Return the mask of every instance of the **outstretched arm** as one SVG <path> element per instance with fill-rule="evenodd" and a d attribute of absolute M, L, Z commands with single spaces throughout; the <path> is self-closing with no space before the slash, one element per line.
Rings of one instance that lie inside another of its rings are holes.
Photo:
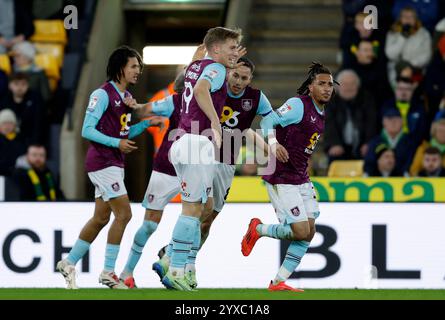
<path fill-rule="evenodd" d="M 142 121 L 130 127 L 129 138 L 130 139 L 131 139 L 139 135 L 145 131 L 148 127 L 153 126 L 162 126 L 163 122 L 161 117 L 152 117 L 151 119 L 145 120 Z"/>

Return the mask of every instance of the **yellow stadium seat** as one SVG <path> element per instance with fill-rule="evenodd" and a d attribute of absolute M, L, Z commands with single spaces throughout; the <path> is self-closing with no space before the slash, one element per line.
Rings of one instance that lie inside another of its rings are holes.
<path fill-rule="evenodd" d="M 32 42 L 57 43 L 64 45 L 68 44 L 67 43 L 67 34 L 66 30 L 64 26 L 63 20 L 34 20 L 35 32 L 31 39 Z"/>
<path fill-rule="evenodd" d="M 7 74 L 9 75 L 11 72 L 11 65 L 9 57 L 7 54 L 1 54 L 0 57 L 0 70 L 2 70 Z"/>
<path fill-rule="evenodd" d="M 38 54 L 48 54 L 53 56 L 56 58 L 59 68 L 62 67 L 63 63 L 64 55 L 64 46 L 60 44 L 44 43 L 34 43 L 35 46 Z"/>
<path fill-rule="evenodd" d="M 363 175 L 363 171 L 364 161 L 362 160 L 336 160 L 331 163 L 328 170 L 328 177 L 360 177 Z"/>
<path fill-rule="evenodd" d="M 37 54 L 35 58 L 35 64 L 44 70 L 47 77 L 48 77 L 51 90 L 53 91 L 57 88 L 57 84 L 60 79 L 60 70 L 56 59 L 54 56 L 47 54 Z"/>

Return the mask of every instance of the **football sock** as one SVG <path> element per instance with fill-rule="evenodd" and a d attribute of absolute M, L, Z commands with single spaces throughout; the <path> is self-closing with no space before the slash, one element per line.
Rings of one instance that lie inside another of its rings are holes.
<path fill-rule="evenodd" d="M 185 272 L 195 272 L 195 263 L 197 254 L 200 248 L 201 236 L 200 220 L 197 221 L 195 236 L 194 234 L 194 239 L 192 247 L 189 254 L 187 258 L 185 270 Z"/>
<path fill-rule="evenodd" d="M 300 263 L 303 256 L 304 256 L 308 249 L 310 242 L 304 241 L 292 241 L 290 244 L 283 262 L 273 282 L 275 284 L 280 283 L 278 282 L 286 281 L 290 276 L 296 269 Z"/>
<path fill-rule="evenodd" d="M 181 276 L 181 272 L 183 276 L 183 274 L 186 262 L 191 249 L 194 242 L 194 237 L 197 230 L 197 226 L 199 222 L 199 219 L 195 217 L 180 215 L 173 231 L 172 241 L 173 243 L 172 254 L 171 259 L 170 266 L 173 276 L 176 272 L 176 276 Z"/>
<path fill-rule="evenodd" d="M 114 272 L 115 268 L 115 265 L 118 254 L 120 247 L 120 245 L 108 244 L 107 242 L 106 249 L 105 260 L 104 267 L 104 271 L 109 272 Z"/>
<path fill-rule="evenodd" d="M 171 258 L 173 247 L 173 243 L 171 240 L 168 246 L 167 246 L 165 255 L 169 257 L 170 258 Z"/>
<path fill-rule="evenodd" d="M 82 258 L 89 249 L 90 245 L 91 244 L 81 239 L 77 239 L 76 243 L 74 245 L 70 251 L 68 256 L 66 260 L 69 264 L 74 265 Z"/>
<path fill-rule="evenodd" d="M 259 224 L 256 228 L 257 232 L 262 236 L 264 236 L 277 239 L 291 239 L 292 237 L 292 230 L 290 226 L 291 225 L 273 224 L 269 225 L 265 224 Z"/>
<path fill-rule="evenodd" d="M 133 244 L 123 272 L 125 275 L 130 276 L 132 275 L 137 264 L 140 259 L 143 249 L 150 236 L 154 233 L 158 225 L 157 223 L 149 220 L 145 220 L 141 226 L 136 233 L 134 237 Z"/>

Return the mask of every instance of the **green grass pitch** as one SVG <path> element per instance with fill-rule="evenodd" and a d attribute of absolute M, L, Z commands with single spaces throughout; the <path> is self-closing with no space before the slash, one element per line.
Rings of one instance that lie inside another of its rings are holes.
<path fill-rule="evenodd" d="M 4 288 L 0 290 L 0 300 L 88 300 L 445 300 L 445 290 L 372 290 L 350 289 L 306 289 L 305 293 L 283 292 L 269 292 L 265 289 L 200 289 L 194 292 L 181 292 L 162 289 L 137 289 L 129 290 L 91 289 L 68 290 L 62 289 L 23 288 L 9 289 Z"/>

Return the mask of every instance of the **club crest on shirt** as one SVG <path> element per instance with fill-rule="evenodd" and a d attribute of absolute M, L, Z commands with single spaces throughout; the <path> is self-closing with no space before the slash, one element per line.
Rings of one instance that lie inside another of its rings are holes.
<path fill-rule="evenodd" d="M 252 109 L 253 103 L 252 99 L 242 99 L 242 109 L 247 112 L 248 111 L 250 111 Z"/>
<path fill-rule="evenodd" d="M 113 184 L 112 183 L 112 187 L 113 191 L 118 192 L 120 190 L 120 186 L 118 182 L 117 182 Z"/>
<path fill-rule="evenodd" d="M 297 205 L 296 207 L 295 207 L 290 210 L 292 214 L 293 215 L 297 217 L 300 215 L 300 211 Z"/>
<path fill-rule="evenodd" d="M 148 202 L 151 203 L 152 203 L 154 199 L 154 195 L 153 194 L 149 194 L 148 197 Z"/>

